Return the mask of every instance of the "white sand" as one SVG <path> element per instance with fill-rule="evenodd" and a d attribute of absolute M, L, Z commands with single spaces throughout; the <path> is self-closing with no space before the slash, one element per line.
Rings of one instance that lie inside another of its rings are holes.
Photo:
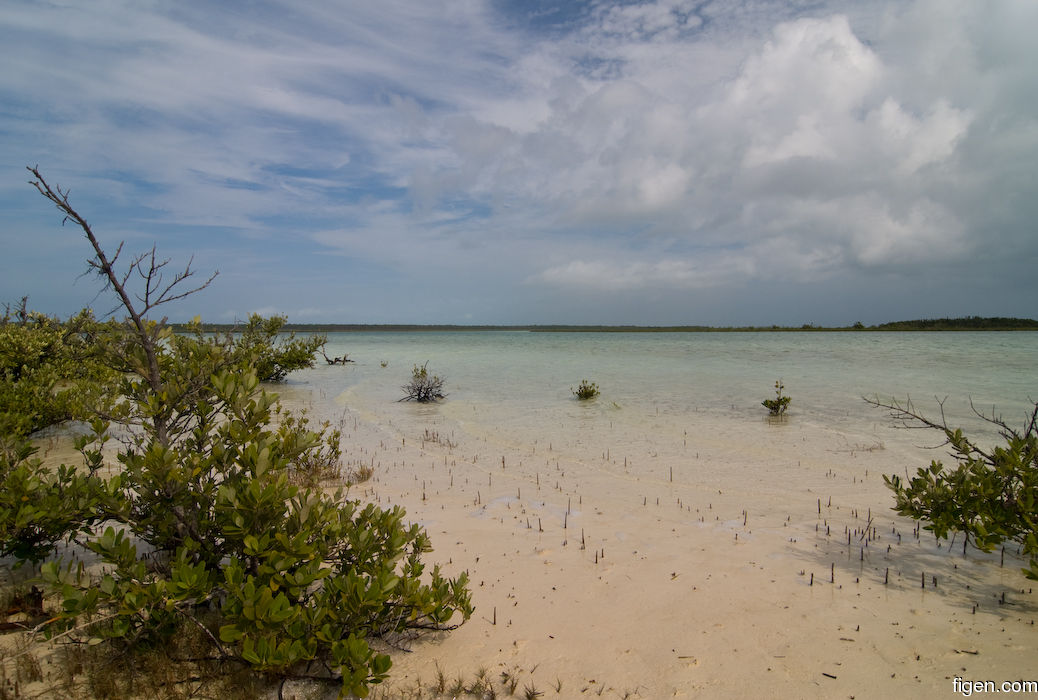
<path fill-rule="evenodd" d="M 410 652 L 395 652 L 391 679 L 378 697 L 406 696 L 417 684 L 429 689 L 439 673 L 470 683 L 483 668 L 496 680 L 500 698 L 507 696 L 501 672 L 518 677 L 517 697 L 528 687 L 551 697 L 663 698 L 670 697 L 950 697 L 955 676 L 973 680 L 1038 680 L 1038 605 L 1016 556 L 971 552 L 964 560 L 960 545 L 936 547 L 931 536 L 913 537 L 914 523 L 894 515 L 881 475 L 916 468 L 941 455 L 912 446 L 918 435 L 879 426 L 875 439 L 844 435 L 791 418 L 782 424 L 715 422 L 710 432 L 691 436 L 662 420 L 655 430 L 602 418 L 559 432 L 570 437 L 550 445 L 524 436 L 519 428 L 475 421 L 459 434 L 457 420 L 444 421 L 447 410 L 419 411 L 407 428 L 346 409 L 344 442 L 347 463 L 374 465 L 374 479 L 354 489 L 350 496 L 408 509 L 409 518 L 425 526 L 436 550 L 426 557 L 452 575 L 468 570 L 476 612 L 459 630 L 413 643 Z M 304 389 L 282 390 L 287 406 L 311 404 L 314 398 Z M 52 456 L 69 457 L 55 443 Z"/>
<path fill-rule="evenodd" d="M 960 544 L 938 548 L 925 530 L 917 542 L 913 522 L 897 517 L 881 475 L 913 469 L 940 455 L 911 445 L 920 436 L 890 429 L 883 442 L 861 443 L 816 426 L 799 425 L 795 416 L 781 425 L 760 423 L 693 437 L 668 433 L 616 436 L 639 454 L 616 454 L 609 449 L 609 434 L 584 434 L 571 445 L 523 443 L 509 429 L 423 442 L 424 430 L 407 436 L 348 411 L 346 445 L 350 461 L 376 465 L 375 477 L 350 495 L 406 508 L 410 518 L 428 528 L 435 550 L 427 561 L 442 562 L 447 573 L 470 572 L 476 614 L 459 630 L 414 644 L 410 653 L 395 653 L 390 690 L 430 686 L 438 672 L 470 682 L 481 668 L 497 679 L 503 671 L 519 675 L 518 695 L 529 685 L 549 697 L 949 697 L 955 676 L 973 680 L 1037 680 L 1038 606 L 1017 557 L 970 553 L 964 560 Z M 430 434 L 438 432 L 437 419 L 430 413 Z"/>

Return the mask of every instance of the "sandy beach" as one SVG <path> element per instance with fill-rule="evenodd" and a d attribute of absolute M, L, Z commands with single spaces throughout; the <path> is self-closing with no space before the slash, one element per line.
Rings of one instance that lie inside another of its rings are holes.
<path fill-rule="evenodd" d="M 429 424 L 409 436 L 344 407 L 343 421 L 348 464 L 374 466 L 374 478 L 353 490 L 350 497 L 406 508 L 410 519 L 425 526 L 436 550 L 427 557 L 452 574 L 469 571 L 476 613 L 458 630 L 393 653 L 394 667 L 382 697 L 401 697 L 436 685 L 438 677 L 470 683 L 483 671 L 507 694 L 506 673 L 518 696 L 528 689 L 550 697 L 949 697 L 956 677 L 972 680 L 1035 680 L 1038 605 L 1015 552 L 984 554 L 971 549 L 964 559 L 960 543 L 938 546 L 930 534 L 895 514 L 881 474 L 910 471 L 941 455 L 915 445 L 918 435 L 890 429 L 877 415 L 880 440 L 864 442 L 790 418 L 778 424 L 764 418 L 734 434 L 679 435 L 665 429 L 643 437 L 621 434 L 623 426 L 601 420 L 574 432 L 569 445 L 517 441 L 507 431 L 445 436 L 435 409 L 419 416 Z M 642 449 L 618 455 L 609 448 L 610 439 Z M 288 393 L 287 402 L 302 405 L 308 396 Z"/>
<path fill-rule="evenodd" d="M 954 697 L 953 681 L 1038 681 L 1033 652 L 1038 645 L 1038 603 L 1015 551 L 962 554 L 961 539 L 949 547 L 890 510 L 893 501 L 881 475 L 911 471 L 944 453 L 922 448 L 919 433 L 895 429 L 878 416 L 871 436 L 849 435 L 790 416 L 782 420 L 716 421 L 711 431 L 692 435 L 662 415 L 652 432 L 607 405 L 552 434 L 568 436 L 561 442 L 543 443 L 507 426 L 491 431 L 492 418 L 459 421 L 448 404 L 412 407 L 406 426 L 350 408 L 347 397 L 319 397 L 311 385 L 277 387 L 285 406 L 324 415 L 341 412 L 345 468 L 372 467 L 373 477 L 350 491 L 349 497 L 406 509 L 410 520 L 425 526 L 435 548 L 425 559 L 453 576 L 468 571 L 476 613 L 460 628 L 389 650 L 394 662 L 389 681 L 372 692 L 375 698 L 452 697 L 483 675 L 492 680 L 498 697 L 690 698 L 695 697 L 861 698 L 873 696 L 931 698 Z M 48 459 L 75 459 L 59 435 L 43 444 Z M 288 692 L 310 698 L 313 686 L 288 684 Z"/>
<path fill-rule="evenodd" d="M 1029 452 L 1038 435 L 1038 0 L 394 0 L 387 2 L 0 0 L 0 424 L 5 440 L 0 515 L 0 699 L 123 700 L 331 700 L 347 690 L 376 700 L 940 698 L 1038 693 L 1038 461 Z M 918 512 L 976 531 L 984 545 L 1006 534 L 1019 540 L 985 553 L 895 513 L 889 475 L 909 480 L 937 459 L 954 472 L 943 428 L 977 471 L 962 479 L 936 477 Z M 924 426 L 897 426 L 883 406 L 901 406 Z M 107 483 L 45 469 L 84 464 Z M 46 461 L 26 466 L 22 438 L 36 441 Z M 97 442 L 77 454 L 71 435 L 90 432 Z M 343 488 L 351 501 L 340 509 L 322 497 Z M 1010 441 L 1009 459 L 984 452 Z M 281 397 L 275 411 L 255 388 Z"/>

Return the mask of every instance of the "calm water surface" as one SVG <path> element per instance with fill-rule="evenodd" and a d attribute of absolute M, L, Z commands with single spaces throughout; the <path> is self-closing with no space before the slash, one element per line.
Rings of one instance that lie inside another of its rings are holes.
<path fill-rule="evenodd" d="M 989 412 L 992 407 L 1012 424 L 1020 424 L 1038 396 L 1038 333 L 874 332 L 688 333 L 543 333 L 501 331 L 497 332 L 375 332 L 330 334 L 326 351 L 330 357 L 348 353 L 353 362 L 344 367 L 323 365 L 292 375 L 286 392 L 311 391 L 315 409 L 332 419 L 343 407 L 406 435 L 432 422 L 450 433 L 477 435 L 507 433 L 514 441 L 557 441 L 576 424 L 607 420 L 630 431 L 736 431 L 741 424 L 759 424 L 766 413 L 759 402 L 774 395 L 774 381 L 781 378 L 792 401 L 789 420 L 858 435 L 875 435 L 885 413 L 863 403 L 862 396 L 911 398 L 927 413 L 937 413 L 935 398 L 946 398 L 948 421 L 982 431 L 970 414 L 969 401 Z M 446 381 L 447 400 L 431 407 L 397 402 L 415 364 L 423 364 Z M 584 379 L 598 383 L 602 395 L 592 402 L 576 402 L 570 391 Z"/>

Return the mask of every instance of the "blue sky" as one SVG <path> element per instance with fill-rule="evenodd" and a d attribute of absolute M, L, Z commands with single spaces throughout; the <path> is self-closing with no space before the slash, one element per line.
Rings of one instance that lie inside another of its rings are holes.
<path fill-rule="evenodd" d="M 218 277 L 206 291 L 164 309 L 169 318 L 232 321 L 253 312 L 286 314 L 292 321 L 370 323 L 845 324 L 959 315 L 1038 316 L 1038 7 L 1034 0 L 565 2 L 481 0 L 275 1 L 6 0 L 0 7 L 0 298 L 64 317 L 87 305 L 106 312 L 113 304 L 83 272 L 89 246 L 28 183 L 27 164 L 71 191 L 71 202 L 112 250 L 150 251 Z"/>

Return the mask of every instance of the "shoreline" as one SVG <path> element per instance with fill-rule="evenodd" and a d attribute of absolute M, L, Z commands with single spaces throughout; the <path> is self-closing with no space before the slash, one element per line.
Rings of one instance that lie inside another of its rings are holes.
<path fill-rule="evenodd" d="M 343 467 L 373 466 L 373 477 L 351 489 L 347 497 L 407 511 L 407 520 L 424 526 L 434 547 L 424 560 L 452 576 L 467 570 L 476 612 L 457 630 L 416 640 L 403 649 L 386 648 L 394 660 L 387 683 L 373 688 L 372 698 L 451 697 L 483 676 L 502 697 L 540 691 L 542 698 L 841 697 L 948 697 L 955 680 L 1028 680 L 1038 636 L 1038 602 L 1014 552 L 985 554 L 942 544 L 890 510 L 892 497 L 881 476 L 920 465 L 933 454 L 892 428 L 881 443 L 805 420 L 736 422 L 721 418 L 702 434 L 686 436 L 659 428 L 638 439 L 644 423 L 626 427 L 618 414 L 588 413 L 587 422 L 566 428 L 566 442 L 547 443 L 516 433 L 515 426 L 461 421 L 465 411 L 415 408 L 408 421 L 344 405 L 348 395 L 328 396 L 316 383 L 277 386 L 285 408 L 309 410 L 315 419 L 337 417 L 343 427 Z M 49 459 L 74 457 L 58 437 L 49 437 Z"/>
<path fill-rule="evenodd" d="M 1038 321 L 1021 319 L 1022 325 L 993 325 L 989 327 L 921 326 L 913 322 L 899 322 L 863 327 L 848 326 L 844 327 L 804 326 L 750 326 L 728 327 L 691 325 L 669 326 L 651 326 L 539 325 L 384 324 L 286 323 L 282 328 L 282 332 L 307 333 L 362 333 L 455 332 L 460 333 L 499 332 L 564 333 L 780 333 L 857 332 L 967 332 L 1015 332 L 1038 331 Z M 240 324 L 201 323 L 203 333 L 234 332 L 240 329 Z M 186 332 L 189 324 L 181 323 L 170 323 L 175 332 Z"/>
<path fill-rule="evenodd" d="M 452 575 L 468 570 L 476 611 L 469 622 L 448 634 L 414 643 L 409 653 L 396 652 L 385 697 L 405 697 L 441 677 L 470 683 L 482 670 L 499 684 L 503 673 L 547 697 L 759 697 L 762 688 L 777 697 L 850 697 L 878 691 L 894 696 L 947 697 L 953 678 L 1013 680 L 1028 672 L 1030 654 L 1038 642 L 1038 602 L 1017 558 L 1008 552 L 1004 569 L 997 555 L 941 545 L 889 509 L 893 501 L 880 476 L 920 462 L 920 451 L 894 435 L 889 446 L 861 446 L 851 437 L 815 425 L 791 423 L 775 431 L 763 421 L 738 443 L 731 434 L 699 439 L 693 449 L 631 459 L 606 451 L 599 459 L 586 446 L 533 444 L 512 440 L 506 425 L 493 434 L 460 434 L 438 414 L 428 413 L 426 430 L 404 434 L 343 406 L 345 460 L 376 466 L 373 479 L 354 488 L 349 497 L 406 508 L 409 520 L 425 526 L 435 550 L 426 557 Z M 310 402 L 303 391 L 285 403 Z"/>

